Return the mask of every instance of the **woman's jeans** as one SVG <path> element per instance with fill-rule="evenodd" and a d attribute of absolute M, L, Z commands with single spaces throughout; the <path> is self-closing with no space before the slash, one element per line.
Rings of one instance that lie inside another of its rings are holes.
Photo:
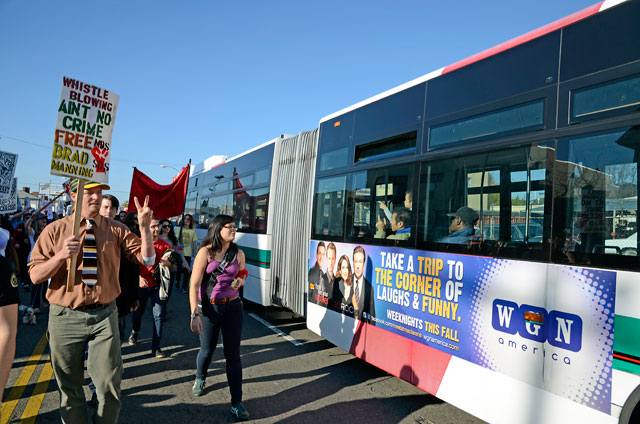
<path fill-rule="evenodd" d="M 215 349 L 218 341 L 218 335 L 222 329 L 224 355 L 226 362 L 226 373 L 231 395 L 231 404 L 242 401 L 242 368 L 240 354 L 240 347 L 243 316 L 243 302 L 238 298 L 226 304 L 205 306 L 206 314 L 201 315 L 202 329 L 200 336 L 200 349 L 197 356 L 197 365 L 196 378 L 205 379 Z"/>
<path fill-rule="evenodd" d="M 159 286 L 139 288 L 139 308 L 133 313 L 132 322 L 133 331 L 137 333 L 140 331 L 142 317 L 145 312 L 147 301 L 151 300 L 153 320 L 152 352 L 160 348 L 160 341 L 162 334 L 163 321 L 165 317 L 167 300 L 161 300 L 159 297 Z"/>

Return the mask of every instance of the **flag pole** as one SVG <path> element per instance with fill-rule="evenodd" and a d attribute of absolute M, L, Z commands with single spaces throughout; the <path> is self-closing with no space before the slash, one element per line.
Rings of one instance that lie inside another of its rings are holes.
<path fill-rule="evenodd" d="M 69 192 L 68 186 L 63 192 L 59 194 L 42 207 L 35 213 L 36 215 L 40 213 L 59 198 L 63 195 Z"/>
<path fill-rule="evenodd" d="M 185 213 L 186 203 L 188 187 L 189 186 L 190 172 L 191 159 L 190 157 L 188 164 L 188 168 L 187 181 L 185 191 L 183 206 L 183 213 L 182 211 L 180 230 L 178 239 L 179 243 L 180 246 L 181 244 L 184 251 L 183 234 L 184 221 Z"/>

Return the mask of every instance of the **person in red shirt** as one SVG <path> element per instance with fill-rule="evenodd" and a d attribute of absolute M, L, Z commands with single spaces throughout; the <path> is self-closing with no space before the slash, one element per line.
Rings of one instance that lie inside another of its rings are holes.
<path fill-rule="evenodd" d="M 166 358 L 160 347 L 162 332 L 163 321 L 166 313 L 166 306 L 167 300 L 160 299 L 159 291 L 160 287 L 153 277 L 153 270 L 160 263 L 166 266 L 170 266 L 169 260 L 161 259 L 165 252 L 171 248 L 169 244 L 159 238 L 160 231 L 159 220 L 156 218 L 152 218 L 150 228 L 153 238 L 156 257 L 155 262 L 153 266 L 140 266 L 139 289 L 138 293 L 139 307 L 133 314 L 132 319 L 132 331 L 129 338 L 129 344 L 134 346 L 137 342 L 138 334 L 141 327 L 141 323 L 146 307 L 147 301 L 151 301 L 153 320 L 153 329 L 151 354 L 157 358 Z"/>

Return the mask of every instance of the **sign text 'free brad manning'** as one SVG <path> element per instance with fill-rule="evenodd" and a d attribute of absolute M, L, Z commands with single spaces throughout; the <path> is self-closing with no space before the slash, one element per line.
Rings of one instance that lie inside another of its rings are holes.
<path fill-rule="evenodd" d="M 119 100 L 119 95 L 99 87 L 63 76 L 63 86 L 58 111 L 51 166 L 51 174 L 108 183 L 109 167 L 112 134 Z"/>

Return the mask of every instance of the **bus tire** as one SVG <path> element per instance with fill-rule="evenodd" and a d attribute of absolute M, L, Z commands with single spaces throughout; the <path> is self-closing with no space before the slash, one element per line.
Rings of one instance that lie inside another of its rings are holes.
<path fill-rule="evenodd" d="M 619 420 L 619 424 L 629 424 L 640 423 L 640 386 L 638 386 L 631 394 L 625 403 L 622 409 Z"/>

